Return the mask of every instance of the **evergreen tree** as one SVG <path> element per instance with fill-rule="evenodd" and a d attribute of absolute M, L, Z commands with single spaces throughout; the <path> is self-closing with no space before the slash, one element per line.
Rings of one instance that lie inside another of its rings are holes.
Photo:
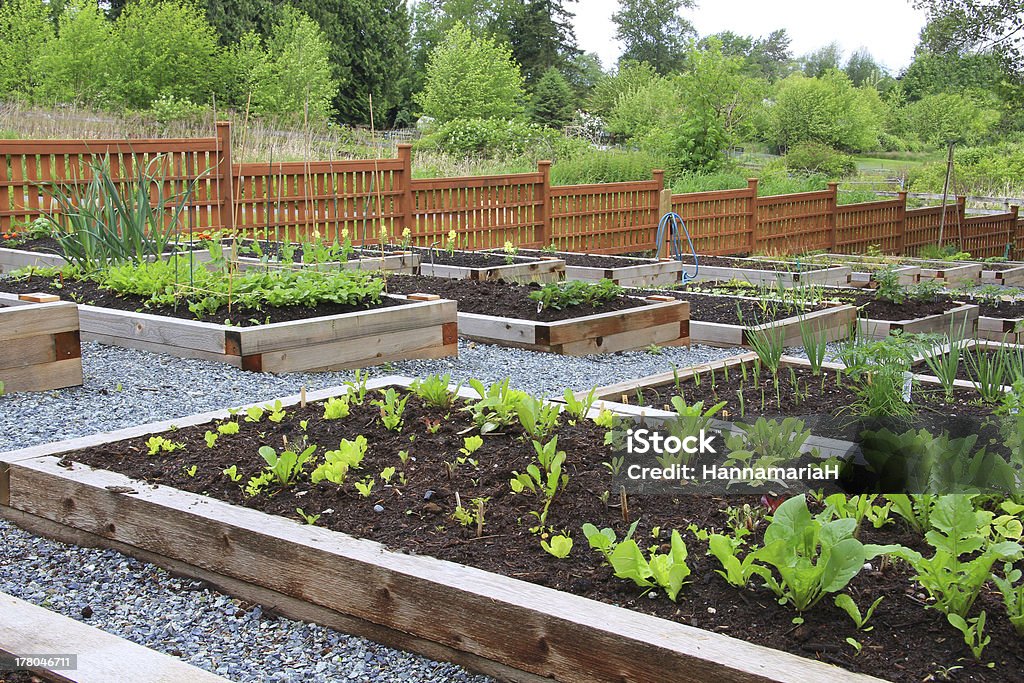
<path fill-rule="evenodd" d="M 562 69 L 580 53 L 572 24 L 573 13 L 565 8 L 565 3 L 577 0 L 526 0 L 520 12 L 511 19 L 510 42 L 513 57 L 520 65 L 527 83 L 533 84 L 551 67 Z"/>
<path fill-rule="evenodd" d="M 681 7 L 692 8 L 696 5 L 693 0 L 623 0 L 618 11 L 611 16 L 617 27 L 616 38 L 623 42 L 625 49 L 619 61 L 647 62 L 662 75 L 679 70 L 683 66 L 687 44 L 696 34 L 694 27 L 679 15 Z"/>
<path fill-rule="evenodd" d="M 571 120 L 575 111 L 574 104 L 575 99 L 573 91 L 567 79 L 558 69 L 551 67 L 538 79 L 532 94 L 530 112 L 532 119 L 536 122 L 548 127 L 559 129 Z"/>

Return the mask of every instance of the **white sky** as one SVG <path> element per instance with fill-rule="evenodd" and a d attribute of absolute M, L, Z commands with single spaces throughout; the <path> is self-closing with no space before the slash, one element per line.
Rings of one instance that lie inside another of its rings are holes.
<path fill-rule="evenodd" d="M 924 12 L 913 9 L 909 0 L 860 0 L 856 2 L 829 0 L 699 0 L 696 10 L 683 9 L 682 15 L 693 23 L 701 36 L 728 30 L 741 35 L 764 36 L 779 28 L 786 28 L 791 40 L 791 52 L 798 57 L 836 40 L 844 49 L 844 58 L 860 47 L 866 47 L 875 59 L 895 72 L 910 64 L 920 30 L 924 24 Z M 615 27 L 610 18 L 619 5 L 618 0 L 580 0 L 567 6 L 575 13 L 576 36 L 582 50 L 599 54 L 606 68 L 615 65 L 622 48 L 614 39 Z"/>

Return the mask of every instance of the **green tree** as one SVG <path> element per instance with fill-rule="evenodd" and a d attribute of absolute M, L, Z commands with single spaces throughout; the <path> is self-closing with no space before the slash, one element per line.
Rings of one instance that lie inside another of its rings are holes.
<path fill-rule="evenodd" d="M 521 8 L 511 19 L 508 35 L 513 57 L 519 64 L 527 83 L 532 84 L 552 66 L 562 70 L 579 52 L 572 22 L 573 14 L 565 6 L 566 2 L 576 2 L 576 0 L 524 0 Z"/>
<path fill-rule="evenodd" d="M 500 45 L 490 38 L 474 36 L 470 30 L 461 24 L 456 24 L 448 33 L 445 40 L 432 53 L 428 62 L 425 87 L 416 97 L 416 102 L 421 106 L 423 113 L 441 123 L 460 118 L 511 118 L 522 111 L 523 77 L 507 46 Z"/>
<path fill-rule="evenodd" d="M 904 109 L 907 132 L 926 144 L 939 146 L 950 143 L 960 143 L 975 144 L 985 139 L 999 122 L 1000 112 L 993 106 L 985 106 L 985 93 L 976 92 L 972 94 L 954 93 L 940 93 L 928 95 L 909 105 Z M 989 94 L 989 104 L 995 105 L 993 98 Z"/>
<path fill-rule="evenodd" d="M 765 79 L 748 75 L 745 69 L 746 63 L 742 57 L 725 55 L 717 40 L 711 40 L 704 50 L 691 49 L 687 56 L 687 68 L 679 80 L 683 99 L 691 109 L 699 108 L 706 125 L 721 131 L 723 138 L 723 147 L 718 153 L 724 152 L 724 147 L 752 137 L 754 133 L 753 122 L 755 116 L 761 111 L 764 98 L 770 93 L 770 87 Z M 717 132 L 713 137 L 709 132 L 708 137 L 718 139 Z"/>
<path fill-rule="evenodd" d="M 650 86 L 660 79 L 659 75 L 651 65 L 644 62 L 620 62 L 617 72 L 600 80 L 596 83 L 591 96 L 589 110 L 602 117 L 609 117 L 617 105 L 621 97 L 627 94 L 642 90 Z"/>
<path fill-rule="evenodd" d="M 238 100 L 245 99 L 255 113 L 290 117 L 301 120 L 307 116 L 310 120 L 323 122 L 330 116 L 332 99 L 337 90 L 337 85 L 332 78 L 329 60 L 329 45 L 319 26 L 304 13 L 287 5 L 280 13 L 280 19 L 273 27 L 265 50 L 258 36 L 251 32 L 244 35 L 233 53 L 237 81 L 246 89 L 238 95 Z"/>
<path fill-rule="evenodd" d="M 269 0 L 205 0 L 206 18 L 217 31 L 221 46 L 231 46 L 240 42 L 246 33 L 255 33 L 262 37 L 268 36 L 274 24 L 280 20 L 278 7 Z"/>
<path fill-rule="evenodd" d="M 369 96 L 373 97 L 375 118 L 379 125 L 394 116 L 403 105 L 408 93 L 410 19 L 405 0 L 292 0 L 291 4 L 304 12 L 319 25 L 329 43 L 333 77 L 340 85 L 332 104 L 341 121 L 353 123 L 370 123 Z"/>
<path fill-rule="evenodd" d="M 834 41 L 801 57 L 801 61 L 803 73 L 808 77 L 815 78 L 822 76 L 830 70 L 840 70 L 842 58 L 842 50 L 838 43 Z"/>
<path fill-rule="evenodd" d="M 871 149 L 877 145 L 885 108 L 876 90 L 872 88 L 855 89 L 845 73 L 833 70 L 825 73 L 821 78 L 809 78 L 801 74 L 795 74 L 778 83 L 775 100 L 769 110 L 770 141 L 782 148 L 799 142 L 813 141 L 822 143 L 838 149 L 855 150 Z"/>
<path fill-rule="evenodd" d="M 530 113 L 532 120 L 545 126 L 558 129 L 562 127 L 572 119 L 575 109 L 574 105 L 575 97 L 572 88 L 567 80 L 558 69 L 552 67 L 538 80 L 532 92 L 530 106 Z"/>
<path fill-rule="evenodd" d="M 742 57 L 745 62 L 744 70 L 749 76 L 760 77 L 773 82 L 791 73 L 793 69 L 793 57 L 789 47 L 791 41 L 785 29 L 779 29 L 762 38 L 739 35 L 731 31 L 725 31 L 704 37 L 698 43 L 699 49 L 707 49 L 713 41 L 719 42 L 722 54 L 729 57 Z"/>
<path fill-rule="evenodd" d="M 928 21 L 921 35 L 921 45 L 931 51 L 943 54 L 955 54 L 992 52 L 1000 56 L 1010 70 L 1021 76 L 1024 67 L 1024 0 L 990 0 L 983 2 L 976 0 L 913 0 L 914 7 L 925 11 Z"/>
<path fill-rule="evenodd" d="M 867 49 L 862 47 L 851 54 L 843 70 L 857 88 L 866 84 L 874 86 L 882 82 L 887 75 L 885 68 L 876 61 Z"/>
<path fill-rule="evenodd" d="M 940 54 L 919 46 L 915 53 L 913 61 L 901 77 L 901 84 L 908 98 L 912 100 L 917 100 L 929 94 L 936 94 L 942 92 L 959 92 L 969 88 L 977 88 L 994 91 L 1006 77 L 999 57 L 992 53 Z"/>
<path fill-rule="evenodd" d="M 577 55 L 569 64 L 564 75 L 572 87 L 578 102 L 582 102 L 590 97 L 598 83 L 607 77 L 597 53 L 589 52 Z"/>
<path fill-rule="evenodd" d="M 191 0 L 138 0 L 125 5 L 115 23 L 111 56 L 114 66 L 113 88 L 119 101 L 128 107 L 142 109 L 149 107 L 157 98 L 167 97 L 204 104 L 222 87 L 223 73 L 216 33 L 206 20 L 204 11 Z"/>
<path fill-rule="evenodd" d="M 32 92 L 37 81 L 39 58 L 47 49 L 54 36 L 54 28 L 49 10 L 42 0 L 7 0 L 0 5 L 0 97 L 18 97 L 27 98 Z"/>
<path fill-rule="evenodd" d="M 109 53 L 112 35 L 112 27 L 96 3 L 89 0 L 72 0 L 65 7 L 59 19 L 57 36 L 40 56 L 38 62 L 38 84 L 36 98 L 48 102 L 76 102 L 99 106 L 106 106 L 105 98 L 111 78 L 111 64 Z"/>
<path fill-rule="evenodd" d="M 624 48 L 620 61 L 642 61 L 652 65 L 658 73 L 665 74 L 678 70 L 682 67 L 687 43 L 697 35 L 693 25 L 679 15 L 680 9 L 684 7 L 692 9 L 695 5 L 694 0 L 623 0 L 618 11 L 611 16 L 616 26 L 616 38 L 623 42 Z"/>

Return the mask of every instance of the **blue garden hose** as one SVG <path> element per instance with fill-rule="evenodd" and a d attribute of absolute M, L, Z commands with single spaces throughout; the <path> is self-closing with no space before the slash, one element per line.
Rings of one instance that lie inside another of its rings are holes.
<path fill-rule="evenodd" d="M 674 212 L 668 212 L 661 218 L 656 235 L 656 255 L 660 253 L 666 237 L 669 241 L 671 256 L 681 262 L 683 258 L 680 229 L 685 233 L 693 258 L 695 270 L 692 274 L 683 271 L 681 283 L 685 284 L 695 279 L 699 272 L 698 258 L 689 231 L 680 215 Z"/>

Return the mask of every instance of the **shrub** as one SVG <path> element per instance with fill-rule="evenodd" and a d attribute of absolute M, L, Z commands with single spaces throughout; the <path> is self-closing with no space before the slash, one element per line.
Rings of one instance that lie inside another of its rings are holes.
<path fill-rule="evenodd" d="M 560 160 L 552 166 L 551 182 L 555 185 L 566 185 L 636 181 L 650 179 L 652 170 L 665 168 L 667 164 L 663 158 L 643 151 L 613 150 L 601 150 L 593 148 L 589 148 L 566 159 Z"/>
<path fill-rule="evenodd" d="M 845 177 L 856 173 L 857 167 L 853 157 L 835 150 L 827 145 L 816 142 L 801 142 L 791 147 L 785 158 L 786 167 L 790 170 L 808 174 L 822 174 L 834 178 Z"/>
<path fill-rule="evenodd" d="M 487 157 L 516 156 L 531 152 L 539 158 L 553 158 L 561 150 L 566 150 L 572 143 L 559 133 L 536 124 L 517 119 L 512 120 L 473 118 L 453 120 L 441 125 L 435 132 L 416 143 L 417 149 L 438 149 L 452 154 L 479 155 Z"/>

